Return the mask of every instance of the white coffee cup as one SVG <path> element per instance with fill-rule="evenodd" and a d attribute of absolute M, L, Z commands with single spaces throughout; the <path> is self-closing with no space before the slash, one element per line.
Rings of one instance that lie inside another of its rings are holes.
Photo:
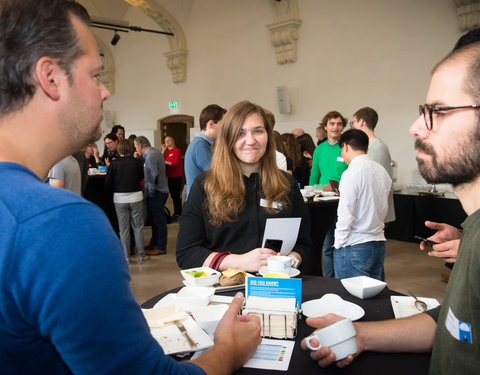
<path fill-rule="evenodd" d="M 313 185 L 307 185 L 303 187 L 305 188 L 303 189 L 305 189 L 307 193 L 314 193 L 315 186 Z"/>
<path fill-rule="evenodd" d="M 282 256 L 278 255 L 276 256 L 271 256 L 267 259 L 268 271 L 276 273 L 274 272 L 284 273 L 288 275 L 290 273 L 292 262 L 292 258 L 286 256 Z"/>
<path fill-rule="evenodd" d="M 355 340 L 356 333 L 355 329 L 350 319 L 344 319 L 328 326 L 317 330 L 310 336 L 305 339 L 307 348 L 311 350 L 317 350 L 324 346 L 328 346 L 335 355 L 337 360 L 343 359 L 349 355 L 357 352 L 356 338 Z M 314 338 L 318 340 L 319 344 L 317 347 L 313 347 L 310 342 Z"/>

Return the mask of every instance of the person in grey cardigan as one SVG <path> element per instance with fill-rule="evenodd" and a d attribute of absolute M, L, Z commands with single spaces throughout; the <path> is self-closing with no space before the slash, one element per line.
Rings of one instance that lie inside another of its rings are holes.
<path fill-rule="evenodd" d="M 152 236 L 149 246 L 146 246 L 146 255 L 161 255 L 166 254 L 167 236 L 167 224 L 164 212 L 165 203 L 169 192 L 165 172 L 165 160 L 162 152 L 152 147 L 148 139 L 142 135 L 134 139 L 135 151 L 144 158 L 144 193 L 147 205 L 147 209 L 151 219 L 152 225 Z"/>
<path fill-rule="evenodd" d="M 383 166 L 392 180 L 393 180 L 393 170 L 391 164 L 391 158 L 388 146 L 375 135 L 374 130 L 377 124 L 378 119 L 378 115 L 376 111 L 369 107 L 365 107 L 358 110 L 354 115 L 350 124 L 352 128 L 360 130 L 366 133 L 369 139 L 369 143 L 368 154 L 369 158 L 375 161 Z M 393 198 L 393 188 L 390 192 L 388 199 L 388 208 L 387 215 L 385 219 L 385 223 L 393 222 L 396 219 L 395 214 Z"/>

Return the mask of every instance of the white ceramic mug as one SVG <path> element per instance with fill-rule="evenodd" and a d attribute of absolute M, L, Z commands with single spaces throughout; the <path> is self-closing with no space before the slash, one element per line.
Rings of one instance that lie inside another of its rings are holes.
<path fill-rule="evenodd" d="M 267 263 L 269 272 L 277 272 L 284 273 L 288 275 L 290 273 L 292 262 L 292 258 L 286 256 L 282 256 L 278 255 L 279 256 L 271 256 L 267 259 Z"/>
<path fill-rule="evenodd" d="M 307 348 L 311 350 L 317 350 L 324 346 L 328 346 L 335 355 L 337 360 L 343 359 L 349 355 L 357 352 L 356 338 L 355 340 L 356 333 L 355 329 L 350 319 L 344 319 L 328 326 L 317 330 L 310 336 L 305 339 Z M 319 344 L 317 347 L 313 347 L 310 342 L 314 338 L 318 340 Z"/>

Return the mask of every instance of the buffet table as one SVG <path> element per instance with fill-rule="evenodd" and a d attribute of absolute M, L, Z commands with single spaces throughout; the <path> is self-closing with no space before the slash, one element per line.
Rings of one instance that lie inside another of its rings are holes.
<path fill-rule="evenodd" d="M 306 204 L 309 210 L 311 227 L 311 239 L 313 244 L 312 248 L 311 261 L 310 265 L 302 265 L 301 269 L 304 274 L 308 274 L 321 276 L 323 275 L 322 268 L 322 248 L 325 237 L 330 225 L 336 218 L 339 199 L 333 199 L 316 202 L 312 200 L 308 200 Z"/>
<path fill-rule="evenodd" d="M 312 374 L 355 374 L 382 375 L 387 373 L 395 375 L 416 374 L 427 374 L 430 354 L 363 352 L 348 368 L 340 369 L 334 366 L 322 370 L 309 356 L 309 352 L 301 349 L 300 344 L 301 340 L 310 334 L 314 329 L 306 325 L 304 316 L 298 322 L 298 330 L 293 353 L 287 374 L 300 374 L 305 375 Z M 379 294 L 371 299 L 361 300 L 349 294 L 338 279 L 313 276 L 302 276 L 302 301 L 304 302 L 322 297 L 325 293 L 335 293 L 345 300 L 352 302 L 360 306 L 365 310 L 365 314 L 360 321 L 378 321 L 395 318 L 393 312 L 389 296 L 400 294 L 386 288 Z M 234 374 L 278 374 L 278 371 L 247 368 L 242 368 Z M 152 308 L 158 301 L 169 293 L 176 292 L 181 288 L 178 288 L 158 295 L 142 304 L 142 308 Z M 231 291 L 217 294 L 233 296 L 236 292 Z"/>
<path fill-rule="evenodd" d="M 414 239 L 414 235 L 418 235 L 424 237 L 428 237 L 434 234 L 433 230 L 426 228 L 424 224 L 426 220 L 449 224 L 459 228 L 461 224 L 467 216 L 462 207 L 459 201 L 453 193 L 445 193 L 445 196 L 424 194 L 411 190 L 403 190 L 394 193 L 394 201 L 396 221 L 388 224 L 385 231 L 386 238 L 403 241 L 418 242 Z"/>
<path fill-rule="evenodd" d="M 93 175 L 88 177 L 87 183 L 84 195 L 84 198 L 99 206 L 103 210 L 107 216 L 113 228 L 118 235 L 119 231 L 118 220 L 117 218 L 113 201 L 113 191 L 105 186 L 106 175 Z"/>

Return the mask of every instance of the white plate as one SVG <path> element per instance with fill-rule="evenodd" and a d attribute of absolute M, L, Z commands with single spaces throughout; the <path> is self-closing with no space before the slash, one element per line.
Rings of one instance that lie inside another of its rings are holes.
<path fill-rule="evenodd" d="M 215 289 L 215 292 L 223 292 L 227 291 L 243 289 L 245 288 L 245 284 L 238 284 L 240 285 L 226 286 L 213 286 L 211 287 Z M 186 286 L 192 286 L 185 280 L 183 280 L 183 284 Z"/>
<path fill-rule="evenodd" d="M 238 284 L 240 285 L 226 286 L 219 286 L 221 285 L 216 286 L 212 286 L 215 290 L 215 292 L 224 292 L 234 290 L 238 290 L 243 289 L 245 288 L 245 284 Z M 186 286 L 191 286 L 188 282 L 187 280 L 183 280 L 183 284 Z M 252 277 L 255 275 L 249 274 L 251 273 L 246 272 L 246 276 L 248 277 Z M 246 279 L 245 282 L 246 284 Z"/>
<path fill-rule="evenodd" d="M 321 197 L 318 196 L 313 199 L 314 202 L 325 201 L 335 200 L 339 200 L 340 198 L 339 196 L 335 196 Z"/>
<path fill-rule="evenodd" d="M 348 318 L 353 321 L 357 320 L 364 316 L 365 312 L 363 308 L 353 303 L 344 300 L 336 294 L 325 294 L 322 298 L 309 301 L 302 303 L 303 314 L 308 317 L 316 317 L 325 315 L 329 313 L 333 313 L 343 317 Z"/>
<path fill-rule="evenodd" d="M 338 198 L 338 195 L 334 192 L 322 191 L 322 196 L 325 197 L 332 197 L 337 196 Z"/>
<path fill-rule="evenodd" d="M 151 333 L 160 345 L 166 354 L 173 354 L 203 350 L 213 346 L 213 342 L 201 327 L 190 317 L 185 320 L 182 323 L 193 341 L 198 345 L 193 348 L 189 345 L 187 340 L 175 324 L 168 324 L 161 328 L 155 328 L 151 329 Z"/>
<path fill-rule="evenodd" d="M 274 271 L 270 271 L 268 268 L 268 266 L 264 266 L 260 268 L 259 273 L 262 277 L 263 276 L 269 273 L 275 273 Z M 295 277 L 299 275 L 300 273 L 299 269 L 291 268 L 289 274 L 290 277 Z"/>
<path fill-rule="evenodd" d="M 391 302 L 394 314 L 396 319 L 406 317 L 420 313 L 420 311 L 416 308 L 414 304 L 415 300 L 413 297 L 407 296 L 391 296 Z M 434 308 L 440 305 L 438 301 L 434 298 L 430 298 L 418 297 L 418 298 L 426 303 L 429 310 Z"/>

